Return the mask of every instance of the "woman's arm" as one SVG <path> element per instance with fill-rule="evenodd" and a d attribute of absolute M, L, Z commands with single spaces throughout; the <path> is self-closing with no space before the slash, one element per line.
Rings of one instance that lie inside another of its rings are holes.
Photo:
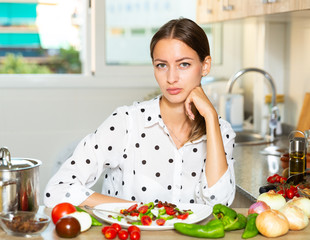
<path fill-rule="evenodd" d="M 210 101 L 205 94 L 202 88 L 199 86 L 194 89 L 191 93 L 187 99 L 185 103 L 185 107 L 188 115 L 191 119 L 194 119 L 194 116 L 191 110 L 191 104 L 194 104 L 199 113 L 204 117 L 206 123 L 207 141 L 207 152 L 205 168 L 205 172 L 208 184 L 209 187 L 213 186 L 221 177 L 227 170 L 227 162 L 225 154 L 221 132 L 219 124 L 217 112 Z"/>
<path fill-rule="evenodd" d="M 98 193 L 94 192 L 96 193 L 94 193 L 79 205 L 82 206 L 87 205 L 93 207 L 100 204 L 105 203 L 117 203 L 128 202 L 132 202 L 134 201 L 130 201 L 123 199 L 109 196 Z"/>

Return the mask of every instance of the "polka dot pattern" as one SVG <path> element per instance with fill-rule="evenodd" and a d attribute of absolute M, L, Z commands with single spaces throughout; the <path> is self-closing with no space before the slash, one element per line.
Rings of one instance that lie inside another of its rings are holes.
<path fill-rule="evenodd" d="M 209 190 L 205 175 L 206 151 L 206 135 L 193 143 L 186 143 L 181 149 L 177 149 L 160 115 L 159 98 L 152 100 L 118 108 L 94 133 L 87 136 L 77 148 L 72 156 L 64 163 L 64 167 L 59 170 L 53 177 L 46 188 L 44 196 L 44 201 L 47 206 L 52 205 L 65 199 L 77 205 L 81 203 L 94 192 L 86 186 L 92 186 L 98 179 L 102 179 L 102 194 L 134 201 L 151 202 L 164 201 L 190 203 L 209 203 L 210 207 L 216 201 L 227 203 L 231 203 L 233 199 L 233 194 L 235 187 L 232 152 L 234 145 L 235 134 L 228 123 L 221 119 L 219 120 L 227 161 L 230 168 L 217 183 Z M 104 177 L 99 178 L 100 174 Z"/>

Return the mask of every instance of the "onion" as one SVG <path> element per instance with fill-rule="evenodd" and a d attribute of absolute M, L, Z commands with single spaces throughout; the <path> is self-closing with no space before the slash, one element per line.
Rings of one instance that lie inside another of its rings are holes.
<path fill-rule="evenodd" d="M 261 201 L 257 201 L 257 202 L 252 204 L 248 210 L 248 214 L 257 213 L 259 214 L 268 209 L 270 209 L 270 208 L 265 202 Z"/>
<path fill-rule="evenodd" d="M 90 228 L 92 224 L 92 220 L 89 214 L 85 212 L 77 212 L 76 210 L 76 212 L 68 214 L 68 216 L 70 216 L 76 218 L 80 224 L 81 229 L 80 230 L 81 232 L 85 232 L 86 231 Z"/>
<path fill-rule="evenodd" d="M 276 237 L 281 236 L 285 234 L 289 231 L 289 223 L 287 219 L 281 212 L 277 210 L 270 209 L 263 212 L 257 216 L 256 221 L 256 226 L 259 232 L 263 235 L 267 237 Z"/>
<path fill-rule="evenodd" d="M 280 212 L 284 214 L 287 219 L 289 223 L 289 229 L 292 230 L 300 230 L 304 228 L 308 225 L 309 221 L 308 217 L 306 215 L 303 210 L 296 206 L 291 204 L 286 204 L 285 206 L 280 209 Z"/>
<path fill-rule="evenodd" d="M 284 197 L 280 194 L 276 193 L 274 190 L 270 190 L 270 191 L 263 193 L 258 197 L 257 201 L 262 201 L 266 203 L 271 209 L 278 210 L 283 207 L 286 203 L 286 201 Z"/>
<path fill-rule="evenodd" d="M 309 199 L 305 197 L 295 197 L 287 202 L 289 203 L 287 204 L 291 204 L 296 206 L 303 210 L 308 218 L 310 218 L 310 199 Z"/>

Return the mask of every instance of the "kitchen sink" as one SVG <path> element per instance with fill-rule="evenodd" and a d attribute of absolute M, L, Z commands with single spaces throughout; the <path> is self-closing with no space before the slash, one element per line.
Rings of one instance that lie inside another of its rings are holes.
<path fill-rule="evenodd" d="M 235 144 L 238 146 L 249 145 L 266 144 L 274 142 L 274 140 L 272 141 L 270 136 L 268 135 L 262 136 L 261 134 L 249 131 L 244 131 L 240 132 L 236 132 Z"/>

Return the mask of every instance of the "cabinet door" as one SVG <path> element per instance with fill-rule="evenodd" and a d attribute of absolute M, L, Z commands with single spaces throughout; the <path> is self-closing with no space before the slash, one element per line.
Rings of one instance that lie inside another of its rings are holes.
<path fill-rule="evenodd" d="M 197 9 L 197 21 L 200 23 L 207 23 L 233 19 L 245 17 L 247 12 L 246 11 L 247 1 L 241 0 L 198 0 Z"/>
<path fill-rule="evenodd" d="M 269 14 L 286 12 L 300 10 L 300 2 L 305 1 L 303 0 L 251 0 L 253 1 L 249 1 L 248 8 L 248 12 L 249 16 L 255 16 Z"/>
<path fill-rule="evenodd" d="M 220 1 L 216 0 L 217 1 L 207 0 L 198 0 L 197 3 L 197 22 L 200 23 L 208 23 L 212 22 L 221 21 L 220 17 L 219 19 L 219 14 L 218 12 L 220 4 Z"/>

